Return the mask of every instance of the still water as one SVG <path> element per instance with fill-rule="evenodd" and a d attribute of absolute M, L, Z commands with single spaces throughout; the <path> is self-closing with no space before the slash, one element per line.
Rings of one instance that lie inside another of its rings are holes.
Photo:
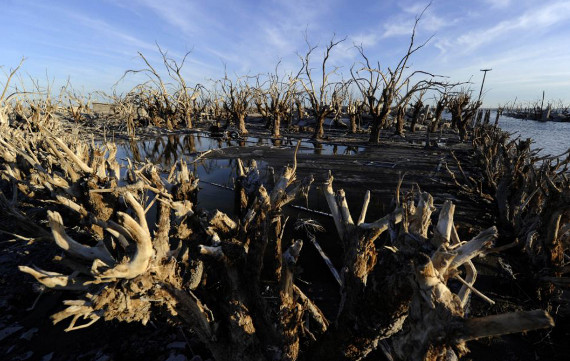
<path fill-rule="evenodd" d="M 195 133 L 191 134 L 163 136 L 150 140 L 119 144 L 117 158 L 125 165 L 127 158 L 140 162 L 150 161 L 167 171 L 178 159 L 184 159 L 188 164 L 190 169 L 200 180 L 197 207 L 210 210 L 217 209 L 232 216 L 234 209 L 234 197 L 233 188 L 237 165 L 236 159 L 202 159 L 195 161 L 201 153 L 210 150 L 238 146 L 266 145 L 282 147 L 294 147 L 298 141 L 294 139 L 283 139 L 277 144 L 268 139 L 248 138 L 244 140 L 222 140 L 210 137 L 209 134 Z M 302 274 L 303 282 L 311 285 L 308 293 L 317 292 L 319 287 L 327 287 L 334 290 L 337 286 L 335 280 L 318 254 L 316 248 L 307 246 L 303 251 L 299 262 L 305 268 L 318 267 L 318 272 L 307 272 Z M 285 238 L 290 239 L 306 236 L 303 232 L 297 231 L 291 226 L 299 219 L 312 218 L 324 226 L 327 232 L 315 234 L 316 238 L 320 243 L 335 237 L 333 219 L 314 212 L 302 210 L 297 207 L 285 207 L 284 212 L 290 224 L 285 230 Z M 360 147 L 349 147 L 321 144 L 316 146 L 308 140 L 302 140 L 300 152 L 310 154 L 353 154 L 365 150 Z M 326 202 L 322 200 L 315 187 L 311 187 L 308 198 L 295 201 L 296 206 L 327 212 Z M 339 263 L 341 251 L 339 243 L 329 241 L 321 246 L 332 260 Z M 267 162 L 257 160 L 257 165 L 262 180 L 271 177 Z M 275 173 L 279 174 L 280 170 L 276 169 Z M 332 301 L 335 297 L 329 297 Z"/>
<path fill-rule="evenodd" d="M 236 165 L 234 160 L 228 159 L 210 159 L 194 163 L 191 162 L 202 152 L 222 148 L 240 146 L 260 146 L 295 147 L 297 140 L 292 138 L 286 138 L 276 141 L 271 139 L 250 137 L 242 140 L 225 140 L 213 138 L 207 133 L 190 133 L 192 134 L 160 136 L 155 139 L 139 141 L 134 143 L 124 143 L 120 146 L 118 158 L 130 158 L 136 161 L 149 161 L 159 165 L 164 169 L 169 169 L 178 159 L 182 159 L 191 164 L 191 169 L 201 180 L 201 199 L 210 199 L 208 206 L 225 211 L 231 211 L 230 203 L 223 197 L 219 197 L 220 191 L 224 192 L 219 185 L 231 188 L 236 174 Z M 511 137 L 534 138 L 534 148 L 541 149 L 540 155 L 560 155 L 569 150 L 570 146 L 570 123 L 556 122 L 542 122 L 518 119 L 502 116 L 499 120 L 499 126 L 504 130 L 512 134 Z M 350 155 L 365 152 L 367 148 L 314 143 L 307 139 L 301 139 L 300 153 L 309 154 L 339 154 Z M 263 173 L 267 168 L 267 164 L 258 161 L 259 168 Z M 492 113 L 491 120 L 496 117 Z"/>
<path fill-rule="evenodd" d="M 193 162 L 201 152 L 228 147 L 261 145 L 283 147 L 295 147 L 297 139 L 285 138 L 277 142 L 267 139 L 250 137 L 244 140 L 224 140 L 213 138 L 208 133 L 191 133 L 193 134 L 161 136 L 155 139 L 119 144 L 118 158 L 124 161 L 127 157 L 139 162 L 149 161 L 167 170 L 179 159 L 184 159 L 189 165 L 190 170 L 200 179 L 200 190 L 198 196 L 198 208 L 217 209 L 228 214 L 233 214 L 233 185 L 236 174 L 236 161 L 232 159 L 205 159 Z M 542 148 L 541 155 L 560 155 L 569 149 L 570 123 L 541 122 L 520 120 L 507 117 L 501 117 L 498 124 L 502 129 L 522 138 L 532 137 L 535 141 L 534 148 Z M 341 252 L 338 244 L 329 240 L 334 237 L 334 225 L 331 219 L 312 212 L 307 212 L 294 208 L 286 208 L 285 213 L 293 223 L 300 218 L 313 218 L 322 224 L 329 232 L 316 235 L 326 253 L 333 259 L 333 263 L 338 262 Z M 311 154 L 341 154 L 350 155 L 367 151 L 364 147 L 350 147 L 325 144 L 316 144 L 304 138 L 301 143 L 300 153 Z M 313 186 L 306 200 L 300 200 L 297 204 L 314 210 L 328 212 L 327 206 Z M 302 276 L 309 282 L 317 281 L 330 283 L 334 286 L 334 280 L 329 272 L 311 272 Z M 314 263 L 319 257 L 313 247 L 305 247 L 301 257 L 307 257 Z M 262 179 L 268 176 L 268 163 L 257 160 Z M 355 198 L 350 193 L 355 190 L 347 190 L 348 199 Z M 324 263 L 321 268 L 325 270 Z"/>
<path fill-rule="evenodd" d="M 537 121 L 516 119 L 510 117 L 502 116 L 499 120 L 499 124 L 500 128 L 512 134 L 512 138 L 519 136 L 524 139 L 531 138 L 534 140 L 533 148 L 542 149 L 540 155 L 550 155 L 557 156 L 569 150 L 570 146 L 570 122 L 541 122 Z M 493 113 L 490 119 L 494 119 Z"/>

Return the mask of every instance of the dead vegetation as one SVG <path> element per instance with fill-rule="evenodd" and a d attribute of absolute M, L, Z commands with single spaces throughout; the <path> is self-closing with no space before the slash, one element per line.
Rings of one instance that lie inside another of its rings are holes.
<path fill-rule="evenodd" d="M 532 139 L 510 139 L 508 134 L 490 126 L 483 126 L 475 129 L 473 140 L 476 156 L 483 172 L 483 180 L 478 182 L 471 177 L 462 177 L 461 187 L 493 200 L 498 212 L 498 221 L 501 228 L 504 247 L 515 247 L 524 253 L 533 269 L 535 289 L 546 308 L 553 309 L 560 307 L 567 308 L 561 298 L 564 287 L 567 283 L 570 240 L 570 182 L 568 178 L 568 167 L 570 163 L 570 152 L 557 156 L 540 157 L 537 150 L 531 149 Z"/>
<path fill-rule="evenodd" d="M 235 216 L 195 208 L 198 182 L 181 160 L 164 175 L 151 163 L 121 167 L 115 157 L 116 144 L 89 145 L 61 131 L 57 124 L 43 120 L 23 124 L 14 120 L 4 127 L 0 139 L 2 163 L 2 189 L 12 193 L 5 216 L 26 218 L 24 204 L 42 204 L 46 211 L 28 222 L 27 232 L 47 240 L 63 253 L 52 261 L 56 271 L 23 264 L 20 268 L 46 287 L 68 293 L 62 310 L 52 316 L 53 323 L 69 322 L 68 331 L 87 327 L 101 319 L 147 323 L 152 317 L 166 319 L 194 332 L 216 360 L 303 359 L 362 359 L 379 347 L 388 359 L 442 360 L 467 354 L 465 341 L 553 326 L 549 314 L 536 310 L 473 318 L 467 317 L 470 294 L 494 302 L 476 289 L 477 270 L 471 260 L 490 251 L 498 235 L 497 228 L 491 227 L 470 240 L 460 240 L 453 223 L 454 205 L 446 201 L 432 226 L 433 197 L 418 190 L 406 193 L 396 188 L 394 210 L 374 222 L 364 222 L 371 197 L 366 196 L 358 219 L 353 219 L 342 190 L 334 191 L 332 174 L 322 186 L 344 252 L 340 269 L 341 289 L 337 312 L 326 316 L 296 281 L 295 270 L 304 240 L 283 238 L 288 222 L 282 211 L 286 205 L 305 194 L 313 182 L 312 177 L 296 180 L 296 159 L 272 182 L 262 179 L 255 164 L 239 164 L 235 190 Z M 447 282 L 457 280 L 463 285 L 453 292 Z M 46 219 L 51 233 L 36 224 Z M 562 213 L 553 218 L 556 225 L 567 216 Z"/>
<path fill-rule="evenodd" d="M 460 139 L 466 140 L 466 132 L 481 103 L 470 103 L 469 89 L 453 90 L 462 83 L 448 83 L 444 77 L 424 70 L 412 70 L 409 65 L 412 57 L 426 45 L 431 37 L 417 46 L 416 29 L 424 12 L 416 17 L 407 49 L 398 62 L 391 66 L 381 66 L 380 62 L 369 58 L 361 45 L 354 45 L 362 60 L 350 67 L 350 80 L 344 80 L 339 65 L 330 61 L 337 48 L 347 39 L 332 38 L 326 45 L 316 68 L 314 56 L 319 47 L 310 43 L 306 34 L 307 51 L 299 55 L 300 67 L 296 73 L 281 71 L 278 63 L 273 73 L 231 78 L 226 71 L 223 79 L 212 79 L 209 84 L 191 84 L 185 77 L 184 65 L 190 53 L 186 53 L 179 62 L 158 46 L 161 63 L 156 64 L 139 52 L 144 68 L 127 70 L 121 80 L 142 75 L 144 80 L 125 94 L 102 95 L 109 101 L 121 129 L 126 128 L 134 138 L 137 129 L 149 126 L 163 127 L 169 130 L 192 129 L 198 121 L 205 128 L 212 126 L 216 133 L 235 130 L 240 136 L 248 135 L 248 118 L 254 119 L 260 117 L 266 128 L 271 129 L 273 138 L 281 138 L 283 129 L 289 132 L 309 132 L 314 140 L 321 141 L 325 138 L 325 124 L 330 118 L 334 127 L 349 130 L 353 135 L 357 130 L 369 133 L 369 143 L 378 144 L 382 130 L 393 129 L 395 134 L 405 138 L 404 128 L 407 121 L 412 122 L 409 128 L 412 133 L 434 122 L 439 126 L 443 122 L 442 113 L 447 109 L 452 115 L 451 127 L 458 130 Z M 86 109 L 79 94 L 68 92 L 68 98 L 74 100 L 69 109 L 74 120 L 81 120 L 81 109 Z M 435 104 L 435 114 L 429 111 L 429 104 L 421 100 L 428 94 L 444 95 L 445 102 Z"/>
<path fill-rule="evenodd" d="M 284 235 L 294 223 L 285 216 L 284 207 L 305 196 L 314 183 L 312 176 L 297 180 L 297 157 L 274 178 L 264 179 L 255 163 L 238 162 L 234 193 L 235 214 L 196 208 L 199 182 L 182 159 L 165 172 L 149 161 L 118 160 L 116 142 L 90 142 L 69 131 L 65 118 L 81 125 L 97 119 L 97 114 L 89 114 L 89 99 L 67 87 L 65 101 L 44 93 L 44 97 L 14 97 L 8 93 L 10 81 L 20 66 L 9 73 L 0 100 L 0 223 L 20 239 L 39 242 L 60 254 L 44 266 L 22 263 L 19 268 L 45 287 L 65 294 L 64 307 L 52 316 L 53 323 L 67 322 L 66 332 L 85 328 L 101 320 L 148 323 L 155 319 L 191 331 L 215 360 L 278 360 L 317 359 L 362 360 L 377 352 L 389 360 L 453 360 L 468 354 L 469 341 L 554 326 L 552 316 L 568 306 L 563 293 L 568 284 L 568 247 L 570 243 L 570 186 L 567 175 L 570 158 L 540 158 L 527 141 L 510 140 L 507 135 L 488 125 L 472 128 L 480 103 L 471 101 L 469 90 L 453 92 L 454 86 L 425 71 L 407 71 L 409 58 L 426 44 L 415 45 L 415 26 L 407 52 L 395 67 L 384 70 L 371 62 L 359 46 L 362 63 L 351 67 L 351 81 L 333 81 L 338 69 L 326 66 L 331 53 L 340 42 L 332 39 L 325 49 L 317 82 L 310 61 L 316 47 L 309 45 L 297 75 L 283 75 L 276 71 L 264 77 L 230 79 L 226 77 L 209 87 L 188 84 L 182 72 L 188 53 L 178 63 L 158 48 L 168 80 L 140 53 L 145 68 L 124 73 L 145 75 L 150 79 L 125 94 L 107 95 L 120 130 L 134 140 L 140 127 L 151 125 L 168 129 L 193 128 L 202 121 L 218 133 L 234 123 L 239 137 L 248 134 L 246 119 L 255 109 L 277 139 L 286 131 L 310 132 L 315 139 L 323 139 L 327 116 L 340 128 L 343 115 L 349 119 L 348 133 L 369 132 L 368 143 L 379 143 L 381 130 L 390 129 L 403 138 L 408 120 L 410 133 L 425 130 L 429 149 L 431 134 L 444 127 L 443 111 L 448 110 L 460 141 L 473 141 L 475 160 L 484 177 L 465 172 L 460 157 L 446 167 L 460 193 L 487 200 L 496 207 L 497 224 L 469 238 L 460 237 L 454 217 L 455 205 L 448 200 L 437 209 L 433 197 L 418 186 L 404 193 L 399 183 L 391 206 L 382 218 L 366 223 L 371 197 L 368 191 L 358 215 L 349 209 L 344 190 L 334 190 L 332 173 L 318 184 L 331 213 L 342 250 L 340 263 L 334 270 L 340 289 L 334 312 L 325 312 L 297 278 L 298 261 L 305 241 L 315 242 L 311 231 L 319 225 L 307 219 L 294 226 L 309 230 L 304 238 L 291 239 Z M 500 252 L 515 252 L 534 276 L 531 288 L 543 309 L 531 309 L 521 304 L 517 311 L 471 317 L 471 296 L 493 305 L 494 300 L 477 289 L 477 259 Z M 426 91 L 438 93 L 433 115 L 426 105 Z M 292 120 L 305 121 L 309 113 L 315 127 L 294 126 Z M 358 97 L 349 91 L 350 85 L 358 90 Z"/>
<path fill-rule="evenodd" d="M 281 138 L 281 124 L 282 120 L 286 120 L 286 129 L 290 129 L 292 124 L 293 112 L 293 100 L 298 93 L 297 89 L 297 85 L 299 74 L 294 77 L 290 75 L 284 79 L 279 72 L 279 62 L 274 72 L 269 74 L 262 78 L 261 76 L 257 78 L 257 87 L 255 91 L 256 96 L 255 101 L 256 106 L 259 113 L 265 121 L 266 128 L 271 128 L 273 138 Z M 298 114 L 299 119 L 302 117 Z M 261 82 L 262 79 L 266 79 Z"/>

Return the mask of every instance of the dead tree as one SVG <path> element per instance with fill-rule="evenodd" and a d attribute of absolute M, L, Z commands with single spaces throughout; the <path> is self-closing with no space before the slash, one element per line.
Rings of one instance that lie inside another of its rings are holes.
<path fill-rule="evenodd" d="M 296 92 L 296 84 L 299 78 L 300 72 L 296 76 L 289 75 L 287 81 L 285 81 L 280 77 L 278 69 L 280 62 L 276 66 L 274 73 L 268 75 L 268 87 L 266 96 L 267 96 L 268 107 L 267 108 L 272 120 L 272 135 L 275 139 L 281 137 L 280 129 L 281 127 L 281 120 L 288 116 L 291 110 L 290 105 L 292 98 Z"/>
<path fill-rule="evenodd" d="M 335 47 L 347 38 L 335 41 L 334 36 L 326 47 L 321 66 L 319 83 L 314 83 L 310 61 L 310 57 L 317 46 L 311 46 L 306 36 L 305 38 L 308 48 L 308 50 L 304 56 L 299 56 L 302 63 L 300 74 L 302 71 L 306 77 L 299 77 L 299 81 L 302 85 L 311 106 L 310 112 L 316 121 L 313 139 L 322 139 L 324 135 L 324 124 L 325 120 L 329 115 L 333 114 L 334 110 L 331 105 L 334 98 L 338 98 L 342 87 L 330 81 L 330 76 L 336 73 L 338 68 L 328 69 L 327 65 L 331 52 Z"/>
<path fill-rule="evenodd" d="M 312 177 L 296 180 L 297 163 L 286 167 L 271 186 L 265 185 L 255 164 L 247 166 L 238 161 L 236 186 L 236 218 L 217 211 L 197 210 L 195 204 L 198 182 L 183 161 L 176 162 L 172 169 L 164 173 L 151 163 L 127 166 L 125 179 L 121 179 L 121 165 L 116 161 L 117 146 L 111 143 L 99 146 L 83 142 L 50 122 L 51 129 L 38 122 L 35 129 L 4 127 L 0 133 L 1 188 L 18 187 L 23 203 L 48 207 L 43 215 L 51 231 L 49 238 L 64 255 L 54 260 L 64 272 L 55 272 L 24 264 L 20 268 L 46 287 L 68 293 L 62 310 L 51 316 L 55 323 L 70 319 L 67 331 L 85 328 L 102 319 L 145 323 L 160 315 L 193 331 L 216 360 L 361 359 L 378 347 L 394 360 L 414 359 L 437 360 L 466 353 L 465 342 L 474 339 L 553 326 L 552 319 L 543 311 L 528 311 L 476 318 L 465 318 L 469 293 L 493 302 L 474 287 L 477 275 L 471 259 L 484 254 L 498 235 L 495 227 L 484 230 L 466 243 L 460 240 L 453 223 L 454 205 L 448 201 L 440 209 L 438 223 L 432 227 L 433 198 L 423 191 L 401 197 L 399 186 L 395 195 L 395 210 L 374 222 L 365 222 L 371 194 L 366 197 L 357 221 L 352 219 L 343 190 L 334 192 L 332 175 L 322 186 L 343 249 L 340 300 L 337 313 L 329 319 L 296 283 L 295 268 L 304 242 L 283 237 L 287 220 L 282 209 L 297 198 L 306 195 L 313 181 Z M 463 285 L 453 293 L 446 283 L 453 278 Z M 156 218 L 150 218 L 150 207 L 157 207 Z"/>
<path fill-rule="evenodd" d="M 405 137 L 405 130 L 406 110 L 406 106 L 402 105 L 400 105 L 396 108 L 395 121 L 395 129 L 394 134 L 401 137 Z"/>
<path fill-rule="evenodd" d="M 194 114 L 194 118 L 198 120 L 203 120 L 206 114 L 212 100 L 211 97 L 211 92 L 207 88 L 203 87 L 199 93 L 192 101 L 192 114 Z"/>
<path fill-rule="evenodd" d="M 570 151 L 557 157 L 540 157 L 537 150 L 531 149 L 531 140 L 509 139 L 509 135 L 491 126 L 479 126 L 474 129 L 473 144 L 482 173 L 475 178 L 466 174 L 456 159 L 456 171 L 448 170 L 455 183 L 464 193 L 483 194 L 494 204 L 503 240 L 501 247 L 518 249 L 526 258 L 523 268 L 515 272 L 526 276 L 533 287 L 532 293 L 537 295 L 538 301 L 547 311 L 557 307 L 558 299 L 570 276 L 563 260 L 569 258 L 570 220 L 570 184 L 567 174 L 570 163 Z"/>
<path fill-rule="evenodd" d="M 245 121 L 249 108 L 249 103 L 253 95 L 253 89 L 246 83 L 246 79 L 238 77 L 234 82 L 228 78 L 227 73 L 223 80 L 220 81 L 220 87 L 224 96 L 223 101 L 223 105 L 224 109 L 235 123 L 241 135 L 247 135 L 248 133 L 246 126 Z"/>
<path fill-rule="evenodd" d="M 360 120 L 362 112 L 363 105 L 363 101 L 356 99 L 352 94 L 347 97 L 347 104 L 346 108 L 350 123 L 349 129 L 349 133 L 356 133 L 360 126 Z"/>
<path fill-rule="evenodd" d="M 355 71 L 351 68 L 351 74 L 363 97 L 371 119 L 371 131 L 369 139 L 370 143 L 379 143 L 381 129 L 387 126 L 389 118 L 393 109 L 397 109 L 408 101 L 415 93 L 433 89 L 437 90 L 451 85 L 434 80 L 439 76 L 419 70 L 407 72 L 409 61 L 412 55 L 425 46 L 430 41 L 431 37 L 421 44 L 416 46 L 415 42 L 416 30 L 420 20 L 427 7 L 415 19 L 409 45 L 406 53 L 400 60 L 393 69 L 389 67 L 385 70 L 381 69 L 380 62 L 374 67 L 364 53 L 363 46 L 356 46 L 363 60 L 362 68 Z M 419 80 L 414 83 L 415 76 L 424 76 L 430 79 Z"/>
<path fill-rule="evenodd" d="M 364 223 L 371 195 L 367 192 L 358 221 L 352 219 L 343 190 L 334 193 L 332 185 L 333 179 L 330 175 L 323 189 L 344 249 L 341 297 L 337 318 L 322 342 L 317 344 L 314 356 L 332 359 L 362 359 L 379 345 L 388 359 L 440 360 L 456 353 L 459 357 L 467 351 L 464 342 L 476 338 L 523 330 L 529 327 L 550 327 L 553 320 L 543 311 L 534 311 L 485 317 L 477 319 L 465 319 L 468 296 L 473 293 L 489 302 L 494 302 L 473 287 L 477 274 L 471 259 L 484 253 L 497 236 L 497 229 L 492 227 L 483 231 L 470 241 L 462 242 L 457 235 L 453 221 L 454 205 L 448 201 L 442 207 L 437 225 L 430 230 L 431 214 L 434 210 L 433 198 L 425 192 L 419 192 L 416 203 L 413 195 L 409 195 L 400 203 L 399 186 L 396 192 L 396 210 L 373 223 Z M 452 277 L 464 284 L 457 293 L 450 291 L 446 284 Z M 378 248 L 375 243 L 385 230 L 390 232 L 384 247 Z M 465 273 L 463 277 L 459 273 L 462 268 Z"/>
<path fill-rule="evenodd" d="M 296 114 L 297 122 L 299 122 L 303 119 L 304 119 L 306 113 L 305 110 L 305 100 L 304 96 L 302 92 L 296 92 L 293 96 L 293 101 L 295 105 L 295 112 Z"/>
<path fill-rule="evenodd" d="M 484 112 L 484 117 L 483 124 L 485 125 L 489 125 L 490 123 L 490 113 L 491 113 L 490 109 L 485 109 Z"/>
<path fill-rule="evenodd" d="M 484 187 L 496 202 L 500 225 L 511 238 L 526 240 L 527 244 L 521 244 L 530 255 L 534 263 L 547 268 L 555 275 L 562 275 L 564 254 L 570 250 L 565 239 L 570 235 L 565 230 L 570 222 L 570 183 L 566 174 L 570 165 L 570 150 L 558 157 L 540 157 L 537 150 L 531 149 L 531 140 L 509 139 L 507 134 L 491 126 L 476 128 L 474 144 L 479 161 L 483 169 Z"/>
<path fill-rule="evenodd" d="M 114 93 L 111 98 L 112 98 L 112 102 L 115 113 L 119 116 L 119 118 L 126 121 L 127 134 L 130 139 L 134 140 L 136 136 L 136 130 L 137 126 L 136 121 L 140 124 L 141 120 L 137 113 L 138 101 L 139 100 L 136 94 L 129 92 L 125 97 L 121 97 Z"/>
<path fill-rule="evenodd" d="M 168 53 L 156 44 L 162 59 L 163 66 L 171 82 L 165 81 L 160 73 L 148 60 L 141 52 L 138 52 L 139 57 L 142 59 L 146 67 L 138 70 L 127 70 L 118 82 L 123 80 L 128 74 L 143 74 L 150 78 L 148 82 L 140 84 L 136 87 L 139 91 L 138 95 L 141 99 L 140 105 L 143 106 L 146 112 L 155 126 L 159 126 L 163 124 L 171 131 L 181 123 L 188 128 L 192 128 L 193 125 L 192 120 L 193 101 L 198 97 L 204 86 L 198 84 L 193 87 L 189 85 L 182 74 L 183 67 L 190 52 L 186 53 L 180 62 L 168 56 Z"/>
<path fill-rule="evenodd" d="M 31 82 L 33 88 L 29 90 L 22 84 L 22 89 L 15 88 L 13 93 L 7 96 L 4 93 L 4 103 L 12 109 L 12 118 L 18 121 L 25 120 L 29 126 L 41 123 L 45 126 L 55 126 L 59 123 L 57 118 L 62 108 L 63 100 L 62 100 L 64 92 L 62 90 L 56 100 L 52 95 L 52 90 L 53 82 L 48 79 L 45 85 L 40 84 L 40 80 L 30 77 L 29 81 Z M 16 70 L 13 70 L 8 77 L 9 80 L 14 74 Z"/>
<path fill-rule="evenodd" d="M 117 83 L 121 81 L 129 74 L 136 74 L 141 73 L 147 75 L 150 79 L 149 83 L 141 84 L 141 91 L 140 96 L 145 98 L 143 104 L 145 109 L 155 126 L 166 125 L 167 129 L 171 130 L 175 127 L 177 122 L 176 117 L 176 105 L 173 100 L 171 93 L 162 77 L 141 52 L 138 52 L 138 54 L 145 64 L 146 68 L 134 70 L 127 70 L 122 77 Z M 166 62 L 165 54 L 163 54 L 163 60 Z"/>
<path fill-rule="evenodd" d="M 90 112 L 91 95 L 89 94 L 85 96 L 75 91 L 71 85 L 69 78 L 66 84 L 61 91 L 61 96 L 67 100 L 68 107 L 66 109 L 73 120 L 76 124 L 82 121 L 84 114 Z"/>
<path fill-rule="evenodd" d="M 460 139 L 464 141 L 467 140 L 468 134 L 468 130 L 481 104 L 480 102 L 472 102 L 470 94 L 465 91 L 463 91 L 458 94 L 451 96 L 447 99 L 447 106 L 452 116 L 451 123 L 452 128 L 458 130 L 459 132 Z"/>
<path fill-rule="evenodd" d="M 256 86 L 253 92 L 253 101 L 255 105 L 257 112 L 261 115 L 262 121 L 264 124 L 266 129 L 271 129 L 271 117 L 269 109 L 269 106 L 266 89 L 264 89 L 266 82 L 260 83 L 260 76 L 256 76 Z"/>
<path fill-rule="evenodd" d="M 410 132 L 415 132 L 416 126 L 420 117 L 422 111 L 424 107 L 424 103 L 422 101 L 423 96 L 426 92 L 420 92 L 417 99 L 412 108 L 412 112 L 410 128 Z"/>
<path fill-rule="evenodd" d="M 498 107 L 496 111 L 496 113 L 494 125 L 495 129 L 498 126 L 499 120 L 502 115 L 504 108 L 502 107 Z"/>
<path fill-rule="evenodd" d="M 334 111 L 333 114 L 333 123 L 335 127 L 340 128 L 347 128 L 347 126 L 342 120 L 344 110 L 344 106 L 348 97 L 348 82 L 340 81 L 337 85 L 338 92 L 337 90 L 331 100 L 331 105 Z"/>
<path fill-rule="evenodd" d="M 224 98 L 218 86 L 219 82 L 215 81 L 212 87 L 211 93 L 210 100 L 207 110 L 208 114 L 213 118 L 216 124 L 215 126 L 219 131 L 221 128 L 221 121 L 226 119 L 226 123 L 229 122 L 228 115 L 225 110 L 224 103 Z"/>
<path fill-rule="evenodd" d="M 175 104 L 175 111 L 178 118 L 188 129 L 193 128 L 193 103 L 203 90 L 203 86 L 199 84 L 195 85 L 192 89 L 188 84 L 182 74 L 182 71 L 186 60 L 190 52 L 186 52 L 179 64 L 176 60 L 167 56 L 167 52 L 164 51 L 157 45 L 162 57 L 164 65 L 170 78 L 174 81 L 176 85 L 172 97 Z"/>
<path fill-rule="evenodd" d="M 428 132 L 432 133 L 438 130 L 440 126 L 441 118 L 443 112 L 447 107 L 447 102 L 448 98 L 446 93 L 442 94 L 441 94 L 437 101 L 434 114 L 433 119 L 428 127 Z"/>

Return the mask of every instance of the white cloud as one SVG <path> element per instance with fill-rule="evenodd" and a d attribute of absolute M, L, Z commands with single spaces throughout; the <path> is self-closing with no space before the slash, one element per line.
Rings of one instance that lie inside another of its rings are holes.
<path fill-rule="evenodd" d="M 493 8 L 499 9 L 503 9 L 508 7 L 510 6 L 512 1 L 510 0 L 485 0 L 485 2 Z"/>
<path fill-rule="evenodd" d="M 200 15 L 195 6 L 190 1 L 166 0 L 157 1 L 151 0 L 137 0 L 140 4 L 148 8 L 162 18 L 173 27 L 177 28 L 186 35 L 197 35 L 199 29 L 196 25 L 196 21 L 189 21 L 190 13 L 195 17 Z"/>
<path fill-rule="evenodd" d="M 372 33 L 360 34 L 350 36 L 350 40 L 352 40 L 352 43 L 356 45 L 361 45 L 366 48 L 366 47 L 370 47 L 375 45 L 378 43 L 379 39 L 377 34 L 370 32 Z"/>
<path fill-rule="evenodd" d="M 398 4 L 402 10 L 406 13 L 410 14 L 419 15 L 425 9 L 430 9 L 428 8 L 426 3 L 421 2 L 418 2 L 409 4 L 402 3 L 398 3 Z"/>
<path fill-rule="evenodd" d="M 522 30 L 536 32 L 550 27 L 565 20 L 570 19 L 570 2 L 563 1 L 547 5 L 540 8 L 529 9 L 523 14 L 515 19 L 505 20 L 496 25 L 484 30 L 473 30 L 458 37 L 456 42 L 450 42 L 453 46 L 463 50 L 464 54 L 472 52 L 483 45 L 496 41 L 502 37 L 509 35 Z"/>
<path fill-rule="evenodd" d="M 393 17 L 383 25 L 383 29 L 382 38 L 387 38 L 406 35 L 410 35 L 413 29 L 416 18 L 421 15 L 421 18 L 418 23 L 417 28 L 418 31 L 427 31 L 432 33 L 436 32 L 445 27 L 454 24 L 456 20 L 445 18 L 436 14 L 434 9 L 430 7 L 426 7 L 425 3 L 417 3 L 405 6 L 401 6 L 403 13 Z"/>
<path fill-rule="evenodd" d="M 413 22 L 392 22 L 384 25 L 384 32 L 382 33 L 382 37 L 385 38 L 404 35 L 409 35 L 413 27 Z"/>
<path fill-rule="evenodd" d="M 156 50 L 155 44 L 144 41 L 116 27 L 103 20 L 91 17 L 87 15 L 80 13 L 67 10 L 62 10 L 63 13 L 70 18 L 76 21 L 78 25 L 83 26 L 95 31 L 99 34 L 104 36 L 112 41 L 106 44 L 112 44 L 117 40 L 124 45 L 127 45 L 138 50 Z"/>

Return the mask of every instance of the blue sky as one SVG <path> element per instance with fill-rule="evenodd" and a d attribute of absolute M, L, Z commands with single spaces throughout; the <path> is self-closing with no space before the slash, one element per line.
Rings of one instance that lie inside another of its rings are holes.
<path fill-rule="evenodd" d="M 174 58 L 181 57 L 186 51 L 193 50 L 184 69 L 188 82 L 199 83 L 223 76 L 224 64 L 230 74 L 251 75 L 272 71 L 278 60 L 282 59 L 281 70 L 297 70 L 300 64 L 296 54 L 307 50 L 303 34 L 307 31 L 311 44 L 320 45 L 315 60 L 322 54 L 322 48 L 334 33 L 339 38 L 348 37 L 334 52 L 330 64 L 340 66 L 345 78 L 349 77 L 350 66 L 360 59 L 352 44 L 362 44 L 368 57 L 384 66 L 393 66 L 406 50 L 414 18 L 427 3 L 423 1 L 301 0 L 232 1 L 154 0 L 51 1 L 0 0 L 0 64 L 5 72 L 25 55 L 24 72 L 38 79 L 55 79 L 55 86 L 61 85 L 69 76 L 75 89 L 86 92 L 97 90 L 109 91 L 126 69 L 141 68 L 141 63 L 136 51 L 142 51 L 153 63 L 160 60 L 155 41 Z M 418 27 L 417 40 L 421 42 L 433 35 L 431 41 L 412 58 L 410 67 L 448 76 L 453 81 L 471 81 L 477 94 L 482 77 L 481 68 L 493 68 L 486 80 L 485 106 L 493 106 L 515 100 L 532 101 L 540 98 L 544 89 L 548 98 L 570 104 L 570 1 L 548 0 L 434 0 Z M 134 79 L 122 83 L 120 90 L 126 89 Z"/>

